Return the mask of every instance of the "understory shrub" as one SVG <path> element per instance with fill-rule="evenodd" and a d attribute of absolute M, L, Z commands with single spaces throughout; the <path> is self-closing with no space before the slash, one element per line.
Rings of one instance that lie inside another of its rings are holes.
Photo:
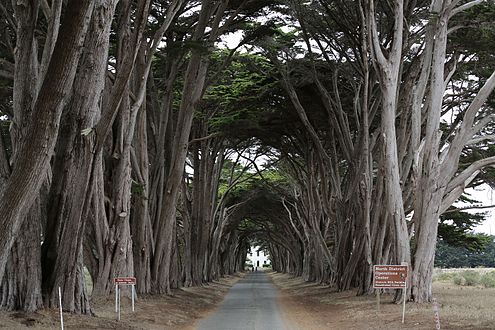
<path fill-rule="evenodd" d="M 480 271 L 476 270 L 465 270 L 461 271 L 448 271 L 435 274 L 432 281 L 438 282 L 451 283 L 458 285 L 465 286 L 476 286 L 481 285 L 487 288 L 495 288 L 495 271 L 493 270 L 489 272 Z"/>
<path fill-rule="evenodd" d="M 456 275 L 456 273 L 452 272 L 442 272 L 444 273 L 440 273 L 434 276 L 433 281 L 446 282 L 452 282 L 454 278 Z"/>
<path fill-rule="evenodd" d="M 474 286 L 480 284 L 481 279 L 481 275 L 477 272 L 476 271 L 466 270 L 468 271 L 464 271 L 460 274 L 465 280 L 465 281 L 464 285 L 469 286 Z"/>
<path fill-rule="evenodd" d="M 455 273 L 452 279 L 453 283 L 457 285 L 465 285 L 465 281 L 466 282 L 464 277 L 458 273 Z"/>
<path fill-rule="evenodd" d="M 486 288 L 495 288 L 495 271 L 491 271 L 491 272 L 484 274 L 481 278 L 480 283 Z"/>

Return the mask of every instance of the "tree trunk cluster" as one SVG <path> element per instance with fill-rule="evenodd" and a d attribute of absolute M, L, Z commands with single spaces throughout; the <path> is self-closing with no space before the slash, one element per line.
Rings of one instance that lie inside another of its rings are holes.
<path fill-rule="evenodd" d="M 218 177 L 224 151 L 221 141 L 206 140 L 191 147 L 195 167 L 194 182 L 190 187 L 183 188 L 193 117 L 206 88 L 209 63 L 208 56 L 214 41 L 227 29 L 241 9 L 228 11 L 226 2 L 204 0 L 195 13 L 197 23 L 191 33 L 179 33 L 172 31 L 180 16 L 188 11 L 188 1 L 178 0 L 159 5 L 149 0 L 127 1 L 110 0 L 86 1 L 54 1 L 49 2 L 37 1 L 16 1 L 2 9 L 11 14 L 16 48 L 13 80 L 12 151 L 8 153 L 2 137 L 0 147 L 0 209 L 2 254 L 0 258 L 0 306 L 4 309 L 33 311 L 42 307 L 58 306 L 58 287 L 62 292 L 63 309 L 68 312 L 91 314 L 89 295 L 109 295 L 114 288 L 113 279 L 120 276 L 136 276 L 138 293 L 171 293 L 171 289 L 183 285 L 199 285 L 225 274 L 236 272 L 244 265 L 246 247 L 234 233 L 229 239 L 241 247 L 231 252 L 219 236 L 212 242 L 213 231 L 222 236 L 213 225 Z M 199 45 L 166 53 L 165 68 L 155 68 L 153 62 L 159 48 L 173 48 L 179 43 Z M 178 217 L 177 207 L 187 202 L 186 191 L 192 187 L 194 203 L 189 216 Z M 158 26 L 149 25 L 152 15 L 160 21 Z M 44 36 L 36 35 L 39 26 L 44 26 Z M 182 86 L 180 100 L 176 96 L 178 83 Z M 162 77 L 158 85 L 153 77 L 156 72 Z M 92 292 L 88 291 L 88 282 L 92 282 Z M 208 134 L 202 129 L 193 134 Z"/>
<path fill-rule="evenodd" d="M 408 298 L 417 302 L 429 302 L 439 216 L 449 208 L 483 169 L 495 163 L 494 157 L 484 158 L 462 168 L 460 161 L 465 146 L 486 140 L 482 132 L 494 119 L 483 107 L 495 87 L 495 72 L 481 81 L 470 99 L 448 95 L 459 83 L 456 67 L 473 59 L 449 48 L 449 34 L 457 29 L 454 18 L 480 1 L 432 0 L 429 5 L 403 0 L 376 3 L 372 0 L 336 1 L 332 6 L 321 0 L 303 6 L 297 1 L 288 1 L 286 9 L 297 21 L 305 51 L 304 61 L 294 49 L 267 35 L 256 46 L 263 49 L 277 73 L 287 110 L 295 112 L 301 128 L 283 136 L 287 144 L 278 151 L 281 170 L 290 178 L 290 184 L 269 193 L 258 188 L 239 193 L 254 177 L 263 176 L 258 167 L 260 154 L 252 150 L 253 141 L 232 141 L 212 131 L 211 119 L 221 111 L 221 105 L 209 106 L 204 96 L 217 77 L 212 70 L 212 53 L 220 37 L 244 26 L 259 4 L 249 1 L 219 1 L 84 0 L 18 1 L 0 5 L 10 35 L 5 40 L 11 62 L 0 60 L 0 77 L 12 82 L 9 141 L 0 129 L 0 309 L 32 311 L 58 305 L 58 288 L 62 290 L 63 310 L 91 315 L 90 295 L 111 295 L 115 276 L 136 276 L 138 293 L 169 294 L 177 287 L 199 285 L 244 269 L 251 243 L 260 238 L 269 252 L 274 270 L 300 275 L 306 280 L 332 284 L 342 291 L 356 286 L 361 294 L 372 292 L 372 265 L 409 263 L 411 273 Z M 441 134 L 442 116 L 448 113 L 456 115 L 450 134 Z M 224 67 L 228 66 L 236 49 L 226 56 Z M 311 101 L 302 95 L 310 89 Z"/>
<path fill-rule="evenodd" d="M 424 9 L 427 16 L 420 30 L 404 25 L 419 17 L 413 2 L 397 0 L 384 7 L 373 1 L 359 1 L 351 5 L 337 2 L 332 9 L 322 2 L 317 6 L 328 15 L 320 19 L 311 13 L 312 9 L 291 2 L 291 9 L 298 20 L 307 46 L 308 69 L 315 99 L 320 99 L 320 117 L 315 118 L 314 104 L 303 98 L 301 91 L 302 83 L 290 63 L 279 59 L 293 56 L 288 49 L 268 44 L 265 48 L 281 77 L 284 87 L 305 129 L 300 138 L 293 140 L 294 149 L 311 147 L 297 158 L 287 153 L 286 158 L 291 165 L 288 172 L 297 184 L 295 190 L 286 192 L 284 205 L 303 254 L 294 254 L 279 244 L 270 247 L 275 269 L 301 275 L 306 279 L 331 283 L 341 290 L 358 287 L 360 293 L 372 292 L 372 265 L 408 263 L 410 270 L 407 298 L 417 302 L 432 301 L 431 287 L 439 216 L 460 197 L 464 190 L 485 167 L 495 164 L 493 157 L 482 159 L 463 169 L 458 164 L 465 147 L 484 139 L 479 136 L 493 118 L 482 108 L 495 86 L 495 72 L 481 82 L 472 99 L 466 100 L 467 106 L 453 110 L 453 102 L 449 89 L 459 83 L 456 68 L 468 60 L 449 49 L 449 34 L 459 28 L 451 20 L 480 2 L 474 1 L 459 5 L 457 1 L 432 0 Z M 443 115 L 450 112 L 456 116 L 449 136 L 442 136 L 440 124 Z M 341 99 L 347 88 L 354 95 L 352 101 Z M 334 24 L 338 25 L 343 37 L 335 41 Z M 330 69 L 323 74 L 321 67 L 326 64 Z M 321 116 L 327 121 L 321 124 Z"/>

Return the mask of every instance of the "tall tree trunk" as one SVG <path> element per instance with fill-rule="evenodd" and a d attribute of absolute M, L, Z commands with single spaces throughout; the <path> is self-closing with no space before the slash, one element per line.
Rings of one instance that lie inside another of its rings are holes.
<path fill-rule="evenodd" d="M 42 206 L 39 196 L 32 206 L 29 214 L 21 227 L 20 233 L 12 248 L 11 252 L 3 280 L 0 287 L 0 308 L 10 310 L 22 310 L 32 312 L 43 307 L 41 291 L 41 228 Z"/>
<path fill-rule="evenodd" d="M 136 131 L 132 153 L 133 163 L 133 175 L 136 186 L 132 194 L 131 232 L 133 239 L 134 274 L 137 279 L 137 293 L 149 293 L 151 289 L 150 259 L 153 248 L 152 233 L 152 225 L 149 210 L 149 173 L 148 169 L 149 163 L 148 153 L 147 122 L 146 104 L 142 106 L 145 107 L 141 110 L 137 118 Z"/>
<path fill-rule="evenodd" d="M 105 226 L 96 229 L 103 231 L 97 235 L 102 241 L 98 243 L 103 247 L 103 255 L 98 256 L 99 270 L 94 281 L 95 294 L 106 295 L 114 288 L 113 281 L 114 277 L 122 277 L 133 276 L 134 272 L 132 244 L 130 229 L 131 205 L 131 148 L 139 108 L 132 110 L 130 102 L 130 84 L 125 89 L 118 114 L 113 126 L 114 134 L 110 134 L 107 149 L 111 151 L 106 162 L 106 178 L 104 186 L 109 188 L 105 194 L 109 201 Z M 125 24 L 123 30 L 120 31 L 119 54 L 117 65 L 117 70 L 121 70 L 122 60 L 129 44 L 125 36 L 130 35 L 129 27 Z M 134 76 L 142 76 L 146 73 L 140 72 L 142 68 L 136 63 L 134 67 Z M 141 63 L 144 61 L 145 55 L 143 51 L 144 47 L 141 47 L 140 57 Z"/>
<path fill-rule="evenodd" d="M 403 0 L 397 0 L 393 7 L 394 17 L 393 41 L 390 47 L 388 58 L 384 56 L 376 22 L 375 4 L 371 2 L 369 17 L 370 41 L 374 63 L 379 72 L 380 86 L 382 93 L 381 133 L 383 140 L 383 150 L 384 154 L 382 166 L 384 170 L 385 190 L 385 208 L 394 226 L 394 241 L 396 263 L 406 262 L 410 265 L 410 251 L 408 230 L 405 216 L 400 177 L 400 169 L 398 161 L 397 140 L 395 122 L 397 110 L 399 75 L 402 60 L 402 53 L 404 14 L 404 5 Z"/>
<path fill-rule="evenodd" d="M 42 203 L 47 189 L 40 191 L 24 220 L 19 233 L 12 248 L 6 268 L 6 273 L 0 285 L 1 302 L 0 307 L 4 309 L 15 310 L 35 311 L 43 306 L 41 295 L 41 248 L 42 220 L 46 217 L 43 213 Z M 39 68 L 37 52 L 38 44 L 34 34 L 37 22 L 39 2 L 29 3 L 16 3 L 14 7 L 17 23 L 17 36 L 15 60 L 13 107 L 14 116 L 11 130 L 13 151 L 12 162 L 15 169 L 21 146 L 26 138 L 32 114 L 32 104 L 36 98 L 38 90 L 38 74 Z M 0 192 L 10 173 L 10 166 L 5 162 L 0 173 L 4 180 L 0 186 Z M 2 143 L 1 157 L 7 162 L 5 150 Z"/>
<path fill-rule="evenodd" d="M 406 262 L 410 265 L 410 251 L 408 231 L 405 216 L 403 203 L 398 160 L 397 155 L 397 149 L 395 129 L 396 97 L 396 85 L 392 84 L 384 87 L 383 94 L 382 131 L 384 135 L 384 150 L 385 156 L 383 159 L 385 188 L 386 196 L 386 209 L 394 225 L 394 231 L 396 236 L 394 240 L 395 246 L 396 263 Z"/>
<path fill-rule="evenodd" d="M 11 168 L 8 155 L 7 153 L 6 144 L 4 141 L 4 137 L 1 131 L 0 132 L 0 196 L 11 172 Z"/>
<path fill-rule="evenodd" d="M 190 228 L 191 232 L 190 240 L 191 254 L 191 277 L 193 286 L 198 286 L 203 284 L 203 255 L 204 251 L 202 246 L 203 232 L 206 231 L 205 224 L 207 220 L 205 217 L 205 210 L 206 208 L 204 196 L 205 190 L 205 175 L 206 151 L 202 150 L 200 159 L 200 149 L 197 143 L 191 149 L 193 166 L 194 170 L 194 175 L 192 183 L 193 187 L 192 192 L 192 207 Z"/>
<path fill-rule="evenodd" d="M 431 65 L 430 87 L 426 106 L 427 110 L 423 125 L 425 130 L 424 147 L 417 163 L 417 174 L 419 178 L 415 193 L 414 219 L 416 242 L 413 271 L 412 292 L 414 301 L 419 302 L 431 301 L 432 295 L 431 286 L 433 271 L 439 217 L 453 202 L 459 198 L 464 190 L 474 179 L 483 167 L 495 164 L 495 157 L 486 158 L 475 162 L 466 169 L 458 173 L 459 159 L 464 148 L 488 123 L 494 121 L 489 117 L 481 118 L 477 117 L 479 111 L 495 87 L 495 71 L 485 82 L 469 105 L 462 114 L 462 121 L 459 127 L 453 135 L 453 139 L 442 146 L 439 130 L 444 96 L 448 81 L 455 71 L 455 69 L 446 75 L 445 70 L 446 54 L 448 35 L 448 22 L 453 13 L 462 11 L 477 3 L 472 1 L 466 8 L 463 4 L 454 9 L 453 3 L 449 1 L 445 2 L 437 0 L 433 1 L 432 12 L 441 14 L 431 21 L 429 28 L 434 37 L 431 44 Z"/>
<path fill-rule="evenodd" d="M 54 164 L 54 176 L 51 193 L 51 201 L 47 229 L 46 242 L 43 246 L 43 289 L 48 306 L 56 306 L 58 302 L 58 286 L 62 289 L 63 310 L 84 314 L 91 313 L 88 297 L 85 287 L 83 264 L 83 243 L 86 220 L 85 215 L 90 213 L 83 209 L 89 182 L 90 172 L 93 165 L 95 140 L 92 134 L 88 135 L 87 130 L 93 126 L 100 114 L 99 99 L 104 88 L 110 28 L 115 6 L 115 0 L 102 0 L 95 4 L 95 9 L 75 82 L 71 100 L 64 113 L 64 122 L 57 146 L 57 154 Z"/>
<path fill-rule="evenodd" d="M 446 13 L 437 18 L 434 18 L 429 29 L 434 28 L 436 31 L 434 39 L 431 69 L 430 95 L 428 99 L 425 127 L 425 149 L 422 159 L 422 168 L 416 190 L 416 200 L 413 220 L 415 225 L 416 249 L 415 247 L 412 283 L 412 295 L 415 302 L 426 302 L 431 300 L 432 294 L 432 280 L 438 224 L 442 199 L 445 187 L 439 179 L 440 171 L 438 156 L 439 152 L 440 116 L 445 89 L 444 78 L 444 67 L 446 51 L 448 18 Z M 440 1 L 434 1 L 433 12 L 439 12 L 443 6 Z"/>
<path fill-rule="evenodd" d="M 207 70 L 207 64 L 199 53 L 193 51 L 188 67 L 185 79 L 180 110 L 173 141 L 173 149 L 171 152 L 173 156 L 172 165 L 166 177 L 161 208 L 161 217 L 156 232 L 154 232 L 156 247 L 152 265 L 152 281 L 153 291 L 157 293 L 170 293 L 170 281 L 171 257 L 173 249 L 172 242 L 172 233 L 176 223 L 176 209 L 179 193 L 188 147 L 189 134 L 191 129 L 194 109 L 202 94 Z"/>
<path fill-rule="evenodd" d="M 17 237 L 25 216 L 29 210 L 45 179 L 45 174 L 54 151 L 58 133 L 58 127 L 63 108 L 70 94 L 83 44 L 93 7 L 93 2 L 88 0 L 73 0 L 68 2 L 53 55 L 54 60 L 50 61 L 46 75 L 33 107 L 33 115 L 27 131 L 27 135 L 19 148 L 19 157 L 16 161 L 17 165 L 13 170 L 0 201 L 0 225 L 3 229 L 0 233 L 0 278 L 3 277 L 9 253 Z"/>

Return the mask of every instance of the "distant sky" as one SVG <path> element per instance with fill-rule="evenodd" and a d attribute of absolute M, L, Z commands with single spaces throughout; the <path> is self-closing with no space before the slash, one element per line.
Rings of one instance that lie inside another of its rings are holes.
<path fill-rule="evenodd" d="M 477 206 L 489 206 L 495 204 L 495 190 L 489 186 L 484 184 L 479 187 L 475 189 L 468 189 L 464 192 L 470 195 L 469 197 L 480 202 Z M 465 211 L 472 213 L 486 213 L 487 216 L 485 221 L 480 225 L 474 228 L 474 232 L 484 233 L 492 235 L 495 235 L 495 208 L 487 208 L 483 209 L 471 209 Z M 456 203 L 455 206 L 459 207 L 468 206 L 468 204 Z"/>

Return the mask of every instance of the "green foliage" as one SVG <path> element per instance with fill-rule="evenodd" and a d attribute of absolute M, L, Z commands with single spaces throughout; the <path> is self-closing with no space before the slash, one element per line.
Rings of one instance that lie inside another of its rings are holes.
<path fill-rule="evenodd" d="M 477 250 L 470 249 L 460 246 L 453 246 L 442 240 L 438 240 L 436 252 L 435 261 L 435 267 L 448 268 L 461 268 L 484 267 L 495 267 L 495 236 L 489 236 L 482 234 L 472 234 L 475 236 L 481 236 L 483 240 L 488 240 L 484 248 Z"/>
<path fill-rule="evenodd" d="M 219 80 L 207 90 L 204 99 L 206 106 L 213 107 L 216 111 L 215 115 L 208 120 L 212 131 L 231 131 L 233 127 L 256 128 L 257 124 L 257 120 L 262 112 L 269 111 L 270 107 L 265 97 L 274 86 L 275 82 L 271 75 L 273 69 L 269 62 L 260 56 L 247 54 L 242 54 L 234 57 L 230 64 L 222 73 Z M 222 65 L 226 59 L 227 54 L 224 52 L 218 52 L 212 55 L 212 65 L 222 70 Z"/>
<path fill-rule="evenodd" d="M 483 222 L 486 217 L 486 213 L 478 213 L 474 214 L 462 211 L 456 207 L 452 206 L 447 212 L 441 215 L 438 230 L 438 236 L 446 243 L 452 246 L 464 247 L 470 250 L 480 250 L 484 248 L 488 242 L 489 238 L 485 235 L 478 235 L 472 234 L 473 228 Z M 467 196 L 463 196 L 460 201 L 469 202 L 477 202 L 470 199 Z"/>
<path fill-rule="evenodd" d="M 485 1 L 467 10 L 454 16 L 450 21 L 450 26 L 458 26 L 462 27 L 449 35 L 449 52 L 467 55 L 472 57 L 468 63 L 463 64 L 456 75 L 461 76 L 466 80 L 472 75 L 479 77 L 479 81 L 482 85 L 491 74 L 495 65 L 495 58 L 493 50 L 495 47 L 495 3 L 492 1 Z M 492 94 L 487 103 L 492 107 L 495 106 L 495 95 Z"/>
<path fill-rule="evenodd" d="M 91 295 L 93 290 L 93 280 L 87 268 L 85 267 L 83 267 L 84 281 L 86 288 L 87 292 Z"/>
<path fill-rule="evenodd" d="M 457 285 L 465 285 L 465 281 L 464 277 L 457 273 L 455 273 L 452 279 L 453 279 L 453 283 Z"/>
<path fill-rule="evenodd" d="M 470 55 L 474 53 L 478 56 L 480 61 L 489 60 L 493 61 L 493 48 L 495 44 L 495 3 L 488 1 L 471 8 L 455 16 L 451 20 L 451 24 L 455 26 L 464 26 L 450 35 L 450 44 L 456 51 L 465 53 Z M 477 69 L 486 68 L 489 63 L 479 62 L 482 66 Z"/>
<path fill-rule="evenodd" d="M 242 220 L 238 226 L 237 228 L 241 231 L 246 231 L 244 232 L 256 230 L 257 227 L 255 223 L 248 218 Z"/>
<path fill-rule="evenodd" d="M 479 272 L 471 270 L 466 270 L 468 271 L 464 271 L 460 274 L 464 279 L 464 285 L 469 286 L 475 286 L 479 284 L 481 279 L 481 274 L 480 276 Z"/>
<path fill-rule="evenodd" d="M 453 271 L 449 271 L 443 272 L 434 276 L 433 280 L 437 282 L 451 283 L 462 286 L 475 286 L 482 285 L 486 288 L 495 288 L 495 271 L 488 272 L 483 274 L 482 270 L 474 270 L 466 270 L 459 272 Z"/>
<path fill-rule="evenodd" d="M 272 22 L 267 22 L 266 24 L 254 23 L 246 24 L 244 27 L 243 38 L 240 44 L 242 45 L 251 44 L 256 44 L 260 42 L 266 38 L 270 37 L 277 33 L 277 30 L 275 26 Z"/>
<path fill-rule="evenodd" d="M 443 272 L 438 274 L 433 277 L 433 281 L 440 282 L 453 282 L 455 277 L 457 276 L 457 273 L 451 272 Z"/>
<path fill-rule="evenodd" d="M 495 288 L 495 271 L 490 271 L 492 272 L 486 273 L 481 277 L 480 283 L 486 288 Z"/>
<path fill-rule="evenodd" d="M 133 196 L 138 196 L 143 198 L 144 196 L 144 185 L 141 184 L 133 180 L 132 179 L 131 188 L 131 192 Z"/>

